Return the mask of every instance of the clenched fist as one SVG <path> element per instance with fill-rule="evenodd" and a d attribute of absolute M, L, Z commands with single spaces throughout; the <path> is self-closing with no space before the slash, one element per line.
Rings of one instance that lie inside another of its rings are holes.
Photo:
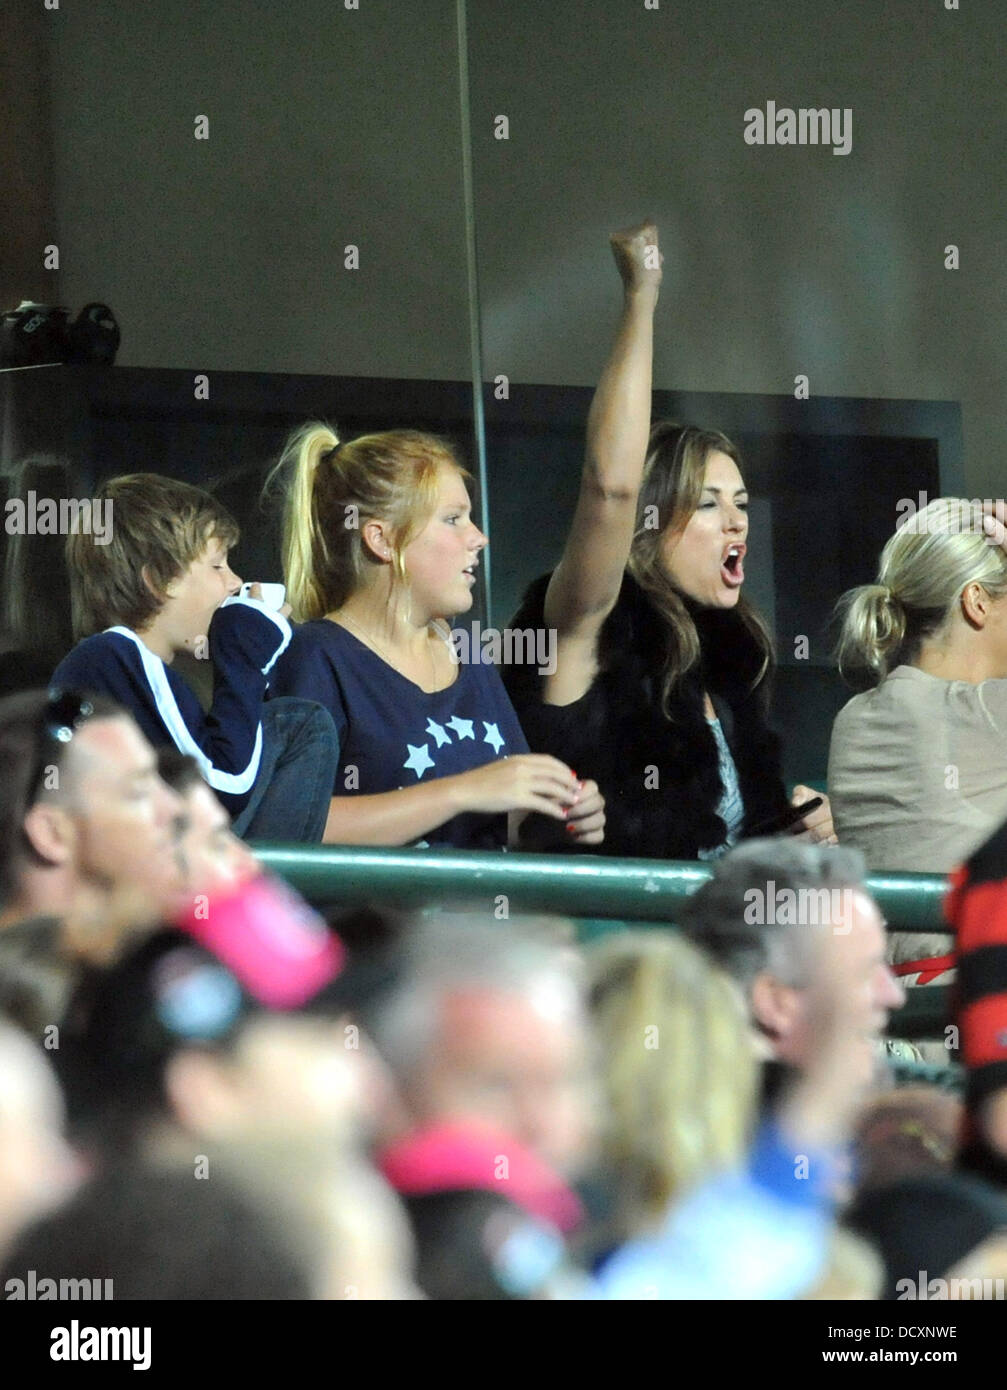
<path fill-rule="evenodd" d="M 659 250 L 657 229 L 654 223 L 646 222 L 635 227 L 611 233 L 610 242 L 614 258 L 627 293 L 651 290 L 656 301 L 662 278 L 663 257 Z"/>

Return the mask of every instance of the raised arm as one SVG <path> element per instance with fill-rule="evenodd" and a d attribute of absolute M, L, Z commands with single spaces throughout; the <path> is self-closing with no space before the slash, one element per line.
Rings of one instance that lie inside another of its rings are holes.
<path fill-rule="evenodd" d="M 567 704 L 583 695 L 594 676 L 597 640 L 602 624 L 617 600 L 631 545 L 650 428 L 652 377 L 653 319 L 661 278 L 657 231 L 652 223 L 612 234 L 611 247 L 624 285 L 624 301 L 615 340 L 594 395 L 588 421 L 586 453 L 579 497 L 563 556 L 552 577 L 545 601 L 545 623 L 558 634 L 557 668 L 546 684 L 545 697 L 551 703 Z"/>

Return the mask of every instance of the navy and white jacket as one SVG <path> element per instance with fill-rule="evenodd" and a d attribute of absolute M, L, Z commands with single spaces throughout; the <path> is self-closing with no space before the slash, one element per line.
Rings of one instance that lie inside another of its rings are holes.
<path fill-rule="evenodd" d="M 258 775 L 262 751 L 261 711 L 271 669 L 291 640 L 291 627 L 285 618 L 256 599 L 238 595 L 225 600 L 210 621 L 209 654 L 214 670 L 213 702 L 205 712 L 192 689 L 129 628 L 118 626 L 82 640 L 54 670 L 51 686 L 105 694 L 128 710 L 154 748 L 171 745 L 196 759 L 205 780 L 220 797 L 232 817 L 242 811 Z"/>

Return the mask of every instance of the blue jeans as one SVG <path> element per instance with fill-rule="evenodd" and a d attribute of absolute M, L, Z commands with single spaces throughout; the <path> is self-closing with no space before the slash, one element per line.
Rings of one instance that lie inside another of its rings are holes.
<path fill-rule="evenodd" d="M 330 713 L 319 704 L 306 699 L 284 697 L 264 702 L 262 710 L 262 751 L 259 771 L 248 801 L 231 826 L 241 838 L 294 843 L 320 843 L 323 834 L 339 763 L 339 741 Z"/>

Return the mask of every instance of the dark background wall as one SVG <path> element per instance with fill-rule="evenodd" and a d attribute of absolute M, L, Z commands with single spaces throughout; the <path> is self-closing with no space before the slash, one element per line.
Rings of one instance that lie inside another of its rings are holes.
<path fill-rule="evenodd" d="M 798 372 L 809 375 L 812 393 L 836 397 L 954 399 L 962 403 L 969 495 L 1000 495 L 1007 424 L 1007 260 L 1003 253 L 1007 104 L 1001 72 L 1006 6 L 965 1 L 952 12 L 939 0 L 706 0 L 645 10 L 642 0 L 510 0 L 502 5 L 477 0 L 470 7 L 473 124 L 486 377 L 505 371 L 518 381 L 588 384 L 595 381 L 617 304 L 616 282 L 604 249 L 607 230 L 652 213 L 661 226 L 666 263 L 657 327 L 656 386 L 676 390 L 789 393 Z M 757 147 L 743 141 L 745 110 L 776 106 L 852 108 L 853 146 L 846 157 L 820 147 Z M 510 141 L 492 139 L 495 113 L 510 117 Z M 944 269 L 944 247 L 960 247 L 960 270 Z"/>
<path fill-rule="evenodd" d="M 97 298 L 111 303 L 125 328 L 120 363 L 153 367 L 453 378 L 467 374 L 467 321 L 454 4 L 439 0 L 363 0 L 358 11 L 348 11 L 339 0 L 177 0 L 91 0 L 83 6 L 66 1 L 50 18 L 58 222 L 63 264 L 63 294 L 74 304 Z M 359 247 L 359 270 L 344 269 L 344 246 Z M 208 117 L 208 139 L 196 140 L 194 120 Z"/>
<path fill-rule="evenodd" d="M 1000 454 L 1007 424 L 1003 165 L 1007 112 L 999 63 L 1004 7 L 969 3 L 949 12 L 940 0 L 709 1 L 644 9 L 643 0 L 467 0 L 476 222 L 485 377 L 588 386 L 597 376 L 618 300 L 605 240 L 610 229 L 650 213 L 660 219 L 667 261 L 658 328 L 656 385 L 665 389 L 785 394 L 803 372 L 817 395 L 962 401 L 968 487 L 979 496 L 1001 488 Z M 52 54 L 54 193 L 64 296 L 73 306 L 95 297 L 113 303 L 125 330 L 119 362 L 129 365 L 461 379 L 469 372 L 455 4 L 450 0 L 361 0 L 357 11 L 336 0 L 195 0 L 92 0 L 44 13 Z M 823 148 L 745 145 L 743 111 L 772 99 L 780 105 L 852 108 L 853 152 L 842 158 Z M 360 246 L 360 270 L 343 269 L 343 246 Z M 960 246 L 961 270 L 944 269 L 944 245 Z M 510 140 L 493 139 L 495 115 L 509 116 Z M 193 139 L 195 115 L 210 117 L 210 139 Z M 38 0 L 12 0 L 35 14 Z"/>
<path fill-rule="evenodd" d="M 54 133 L 49 99 L 53 28 L 41 4 L 20 0 L 0 6 L 0 175 L 3 187 L 2 240 L 0 244 L 0 309 L 15 307 L 22 299 L 59 298 L 59 273 L 44 269 L 43 248 L 55 240 L 55 189 L 53 177 Z"/>

